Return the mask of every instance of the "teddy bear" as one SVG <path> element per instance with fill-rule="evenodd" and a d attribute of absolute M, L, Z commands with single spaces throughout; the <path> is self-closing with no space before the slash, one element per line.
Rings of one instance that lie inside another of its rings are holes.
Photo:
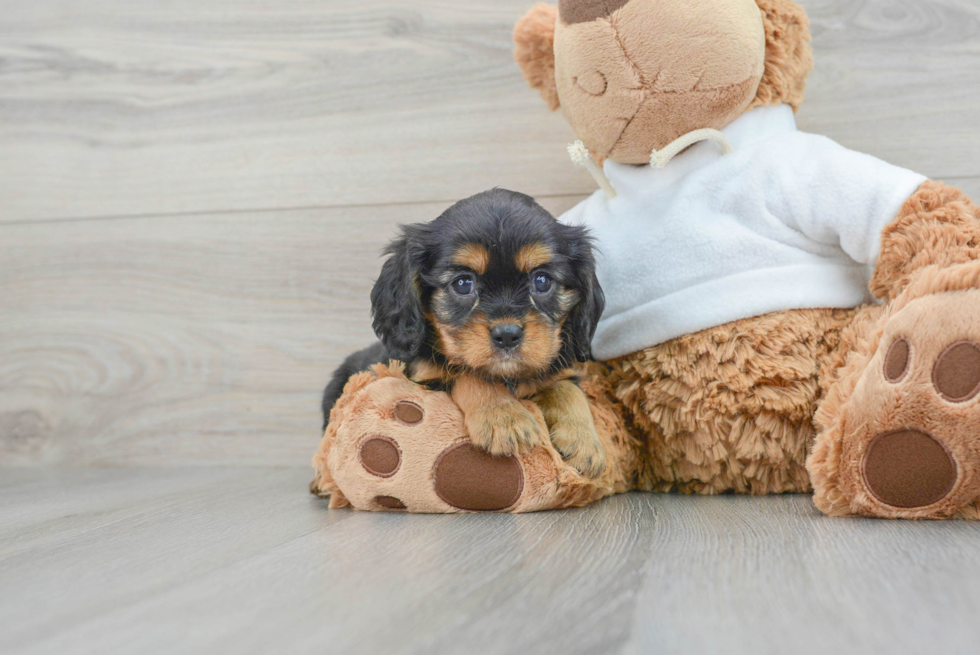
<path fill-rule="evenodd" d="M 917 519 L 980 518 L 980 288 L 980 210 L 961 191 L 796 129 L 795 118 L 813 62 L 807 14 L 792 0 L 564 0 L 532 8 L 515 26 L 515 58 L 526 79 L 552 110 L 560 108 L 578 140 L 568 151 L 595 176 L 601 189 L 558 219 L 589 227 L 598 243 L 597 272 L 608 301 L 593 342 L 595 361 L 582 366 L 581 378 L 609 463 L 598 478 L 586 478 L 567 465 L 548 443 L 508 458 L 493 458 L 472 446 L 449 396 L 414 385 L 395 361 L 352 378 L 333 412 L 314 464 L 313 492 L 331 496 L 333 507 L 426 512 L 538 510 L 577 506 L 629 490 L 689 493 L 813 493 L 814 504 L 827 515 Z"/>

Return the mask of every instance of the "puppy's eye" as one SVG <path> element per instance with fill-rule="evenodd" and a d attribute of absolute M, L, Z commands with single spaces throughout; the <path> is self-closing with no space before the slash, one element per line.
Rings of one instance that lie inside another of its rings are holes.
<path fill-rule="evenodd" d="M 471 295 L 473 293 L 475 285 L 473 277 L 468 275 L 464 275 L 456 278 L 452 283 L 452 288 L 458 295 L 465 296 Z"/>
<path fill-rule="evenodd" d="M 551 277 L 544 273 L 536 273 L 532 280 L 532 289 L 534 293 L 541 294 L 547 293 L 553 288 L 553 282 Z"/>

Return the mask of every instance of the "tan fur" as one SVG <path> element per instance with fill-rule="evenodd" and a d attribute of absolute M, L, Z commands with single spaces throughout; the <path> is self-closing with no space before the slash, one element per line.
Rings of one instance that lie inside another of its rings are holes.
<path fill-rule="evenodd" d="M 764 69 L 765 37 L 759 12 L 753 0 L 705 0 L 694 6 L 686 0 L 634 0 L 605 18 L 571 25 L 559 20 L 555 33 L 555 81 L 567 121 L 591 151 L 621 163 L 648 163 L 652 149 L 661 148 L 683 134 L 704 127 L 721 128 L 742 113 L 755 96 Z"/>
<path fill-rule="evenodd" d="M 349 502 L 339 488 L 331 472 L 330 461 L 331 449 L 337 441 L 338 430 L 345 419 L 356 413 L 359 406 L 357 399 L 361 391 L 371 383 L 381 378 L 391 377 L 404 378 L 404 364 L 393 361 L 390 367 L 380 367 L 354 375 L 346 383 L 343 394 L 335 404 L 331 411 L 327 427 L 319 449 L 313 459 L 315 476 L 310 486 L 310 491 L 318 495 L 331 498 L 330 508 L 337 508 L 350 506 Z"/>
<path fill-rule="evenodd" d="M 514 56 L 527 83 L 533 88 L 538 90 L 548 107 L 554 112 L 560 105 L 555 79 L 554 35 L 558 12 L 556 6 L 540 3 L 533 8 L 516 24 L 513 36 L 515 47 Z"/>
<path fill-rule="evenodd" d="M 625 405 L 644 434 L 648 434 L 651 477 L 643 481 L 646 489 L 708 494 L 729 491 L 758 494 L 809 491 L 805 460 L 814 433 L 811 420 L 821 396 L 821 371 L 840 345 L 840 334 L 855 312 L 840 310 L 795 310 L 739 321 L 680 338 L 609 362 L 610 380 L 615 394 Z"/>
<path fill-rule="evenodd" d="M 929 265 L 944 267 L 971 261 L 980 257 L 980 209 L 960 190 L 937 181 L 926 181 L 903 206 L 898 216 L 882 233 L 882 246 L 870 288 L 876 297 L 890 299 L 897 297 L 908 284 L 913 274 Z"/>
<path fill-rule="evenodd" d="M 548 368 L 557 355 L 561 347 L 561 323 L 552 323 L 534 313 L 530 313 L 521 321 L 510 319 L 488 322 L 483 314 L 477 313 L 459 328 L 444 324 L 431 315 L 427 317 L 435 332 L 439 351 L 445 356 L 451 365 L 476 371 L 486 377 L 509 378 L 537 377 Z M 511 356 L 503 358 L 492 345 L 490 331 L 494 325 L 508 322 L 520 324 L 524 330 L 524 338 Z"/>
<path fill-rule="evenodd" d="M 479 275 L 484 274 L 490 262 L 491 257 L 486 248 L 479 244 L 472 243 L 468 243 L 461 246 L 454 254 L 452 258 L 452 263 L 468 268 L 472 271 Z"/>
<path fill-rule="evenodd" d="M 441 365 L 429 360 L 417 360 L 411 363 L 409 376 L 412 381 L 422 384 L 439 382 L 444 385 L 450 384 L 453 378 L 452 371 Z"/>
<path fill-rule="evenodd" d="M 517 269 L 526 273 L 530 273 L 536 269 L 550 262 L 553 258 L 553 253 L 549 247 L 540 243 L 534 243 L 523 246 L 518 252 L 515 257 L 515 265 Z"/>
<path fill-rule="evenodd" d="M 815 490 L 815 504 L 826 514 L 913 518 L 980 518 L 980 396 L 958 403 L 943 399 L 931 374 L 937 360 L 953 343 L 980 341 L 980 211 L 960 191 L 929 181 L 917 191 L 886 230 L 870 289 L 888 303 L 845 310 L 790 310 L 735 322 L 679 338 L 606 363 L 581 366 L 581 386 L 597 436 L 607 456 L 605 469 L 592 480 L 564 462 L 552 439 L 567 453 L 589 432 L 588 417 L 565 372 L 550 379 L 527 380 L 514 393 L 475 378 L 457 383 L 456 406 L 447 394 L 428 392 L 408 381 L 398 367 L 353 376 L 335 409 L 314 464 L 318 474 L 311 488 L 332 496 L 331 505 L 379 510 L 377 495 L 399 497 L 411 511 L 454 511 L 432 492 L 432 462 L 448 447 L 476 432 L 480 444 L 500 452 L 518 452 L 525 482 L 520 500 L 509 511 L 526 511 L 583 505 L 607 495 L 635 489 L 707 494 L 729 491 L 758 494 Z M 529 81 L 556 107 L 559 91 L 570 115 L 577 113 L 565 94 L 595 114 L 573 127 L 595 153 L 614 152 L 624 137 L 638 153 L 649 135 L 628 128 L 655 88 L 672 88 L 679 96 L 696 90 L 683 65 L 659 77 L 648 70 L 660 55 L 640 45 L 653 29 L 672 31 L 648 18 L 674 0 L 635 0 L 597 20 L 569 25 L 558 22 L 553 8 L 538 6 L 515 30 L 517 57 Z M 924 430 L 939 440 L 956 463 L 957 476 L 950 495 L 930 506 L 911 510 L 887 506 L 869 491 L 863 468 L 868 446 L 879 435 L 899 428 Z M 812 62 L 806 13 L 791 0 L 757 0 L 765 39 L 764 70 L 750 106 L 785 103 L 798 108 Z M 366 435 L 383 435 L 397 442 L 407 460 L 389 480 L 370 475 L 351 455 Z M 883 372 L 886 349 L 900 338 L 911 343 L 908 371 L 889 382 Z M 402 399 L 418 403 L 430 418 L 422 429 L 391 422 L 390 407 Z M 684 130 L 684 122 L 670 123 L 673 109 L 694 110 L 681 103 L 662 107 L 657 130 Z M 514 443 L 494 435 L 495 425 L 517 425 L 525 443 Z M 580 38 L 589 48 L 562 45 L 564 36 Z M 738 103 L 717 106 L 716 118 Z M 711 74 L 723 80 L 726 62 Z M 556 38 L 557 62 L 549 44 Z M 463 414 L 479 419 L 470 425 Z"/>
<path fill-rule="evenodd" d="M 463 414 L 468 433 L 474 444 L 493 454 L 506 456 L 526 453 L 547 439 L 547 427 L 539 410 L 531 403 L 518 400 L 503 384 L 488 382 L 473 375 L 463 374 L 457 377 L 451 393 L 452 398 Z"/>
<path fill-rule="evenodd" d="M 594 423 L 585 394 L 574 382 L 567 380 L 552 385 L 546 388 L 533 398 L 541 410 L 549 430 L 551 442 L 569 464 L 590 477 L 597 477 L 606 466 L 606 455 Z"/>
<path fill-rule="evenodd" d="M 489 326 L 483 317 L 470 319 L 466 324 L 459 328 L 447 325 L 436 320 L 429 320 L 436 332 L 438 350 L 454 365 L 475 369 L 489 368 L 493 364 L 495 353 L 490 339 Z"/>
<path fill-rule="evenodd" d="M 855 436 L 851 427 L 865 420 L 863 413 L 877 411 L 877 407 L 860 406 L 852 398 L 859 382 L 871 367 L 889 320 L 916 300 L 934 294 L 980 288 L 980 264 L 976 263 L 977 209 L 962 192 L 939 182 L 928 181 L 904 205 L 896 219 L 883 231 L 881 252 L 870 287 L 877 296 L 892 299 L 889 305 L 867 309 L 843 332 L 844 344 L 836 357 L 837 373 L 815 417 L 815 422 L 821 431 L 808 465 L 815 490 L 815 501 L 822 511 L 834 515 L 869 513 L 874 506 L 881 516 L 898 516 L 895 511 L 869 502 L 867 493 L 855 500 L 854 470 L 843 473 L 841 469 L 846 442 Z M 965 518 L 980 518 L 980 504 L 973 502 L 958 510 L 956 515 Z M 907 398 L 930 398 L 930 392 L 908 393 Z M 926 333 L 924 338 L 928 345 L 941 337 Z M 875 420 L 891 422 L 886 409 L 886 416 Z M 966 299 L 958 295 L 953 302 L 961 302 Z M 960 261 L 969 262 L 952 266 L 948 264 Z M 854 420 L 855 412 L 863 417 Z"/>
<path fill-rule="evenodd" d="M 792 0 L 706 0 L 693 5 L 686 0 L 634 0 L 590 21 L 570 23 L 559 19 L 554 8 L 538 4 L 515 28 L 515 57 L 531 87 L 539 89 L 551 109 L 563 106 L 572 129 L 600 162 L 608 157 L 620 163 L 641 164 L 648 162 L 652 150 L 662 148 L 684 133 L 703 128 L 721 129 L 751 107 L 787 103 L 797 110 L 803 100 L 806 80 L 814 65 L 806 12 Z"/>
<path fill-rule="evenodd" d="M 524 338 L 518 349 L 518 353 L 523 367 L 523 371 L 529 374 L 538 374 L 549 366 L 557 356 L 562 344 L 560 323 L 552 323 L 534 312 L 526 317 L 523 325 L 524 329 Z"/>
<path fill-rule="evenodd" d="M 919 272 L 896 300 L 886 306 L 868 310 L 863 320 L 849 327 L 851 353 L 814 420 L 822 430 L 808 464 L 815 491 L 814 501 L 821 510 L 832 515 L 865 515 L 892 518 L 979 518 L 980 472 L 980 447 L 977 403 L 951 404 L 940 399 L 931 384 L 930 368 L 941 350 L 960 339 L 980 340 L 980 261 L 947 268 L 931 266 Z M 938 506 L 917 510 L 899 510 L 880 503 L 862 487 L 859 460 L 870 440 L 879 433 L 895 427 L 911 427 L 925 430 L 939 438 L 956 456 L 958 465 L 966 471 L 950 498 Z M 891 342 L 889 335 L 900 335 L 912 341 L 912 370 L 898 385 L 885 383 L 880 373 L 887 344 Z"/>
<path fill-rule="evenodd" d="M 765 70 L 756 95 L 749 108 L 765 105 L 787 104 L 798 110 L 803 101 L 807 78 L 813 67 L 813 57 L 809 19 L 801 6 L 791 0 L 755 0 L 762 12 L 766 39 Z"/>
<path fill-rule="evenodd" d="M 389 495 L 402 501 L 410 512 L 443 513 L 462 511 L 442 501 L 433 490 L 433 468 L 441 453 L 467 438 L 462 414 L 447 393 L 427 391 L 406 378 L 402 366 L 393 361 L 390 366 L 378 365 L 372 371 L 353 376 L 331 416 L 331 421 L 313 461 L 315 478 L 310 490 L 331 498 L 331 507 L 353 507 L 360 510 L 387 511 L 373 499 Z M 613 493 L 622 493 L 633 487 L 642 463 L 641 443 L 630 435 L 620 406 L 612 396 L 600 364 L 590 364 L 582 369 L 582 388 L 589 400 L 592 416 L 611 462 L 597 479 L 587 478 L 565 463 L 548 438 L 519 459 L 525 480 L 520 500 L 507 511 L 524 512 L 585 505 Z M 359 464 L 357 452 L 364 439 L 374 435 L 386 436 L 397 443 L 404 458 L 396 474 L 384 479 L 371 475 Z M 391 408 L 406 399 L 423 408 L 425 419 L 419 426 L 408 426 L 393 420 Z"/>

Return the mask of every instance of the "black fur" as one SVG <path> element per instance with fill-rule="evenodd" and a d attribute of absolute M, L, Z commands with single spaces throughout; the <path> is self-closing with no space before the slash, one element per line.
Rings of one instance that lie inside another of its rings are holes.
<path fill-rule="evenodd" d="M 576 286 L 583 297 L 569 315 L 565 328 L 567 335 L 564 342 L 572 351 L 574 361 L 587 361 L 592 358 L 591 343 L 605 306 L 605 296 L 596 276 L 592 242 L 586 227 L 579 226 L 563 226 L 568 240 L 570 265 L 576 277 Z"/>
<path fill-rule="evenodd" d="M 534 310 L 556 322 L 564 318 L 561 350 L 549 369 L 553 373 L 591 358 L 591 341 L 604 307 L 604 296 L 596 277 L 592 241 L 585 227 L 563 225 L 527 195 L 501 189 L 493 189 L 456 203 L 431 223 L 403 226 L 401 235 L 386 248 L 387 259 L 371 293 L 373 326 L 381 342 L 352 356 L 338 369 L 323 395 L 324 422 L 349 376 L 389 357 L 410 363 L 422 359 L 445 365 L 445 357 L 435 349 L 434 331 L 424 316 L 431 311 L 443 324 L 463 326 L 478 301 L 479 310 L 491 320 L 510 317 L 519 318 Z M 546 245 L 554 255 L 551 262 L 540 269 L 565 290 L 576 293 L 577 302 L 571 309 L 562 306 L 557 293 L 531 297 L 529 274 L 518 270 L 512 261 L 523 246 L 536 243 Z M 491 255 L 489 268 L 478 277 L 479 293 L 466 298 L 447 291 L 437 306 L 433 306 L 433 293 L 438 289 L 447 289 L 459 274 L 468 272 L 451 261 L 460 247 L 469 243 L 482 245 Z"/>
<path fill-rule="evenodd" d="M 392 358 L 408 362 L 418 357 L 427 337 L 427 328 L 420 301 L 421 275 L 426 264 L 426 250 L 424 244 L 428 236 L 428 225 L 402 226 L 402 235 L 386 247 L 385 254 L 389 255 L 371 292 L 373 328 Z"/>

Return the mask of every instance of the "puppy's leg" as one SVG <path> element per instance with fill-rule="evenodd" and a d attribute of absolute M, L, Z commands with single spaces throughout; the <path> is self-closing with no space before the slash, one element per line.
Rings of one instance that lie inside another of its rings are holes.
<path fill-rule="evenodd" d="M 601 474 L 606 465 L 606 453 L 595 426 L 587 398 L 582 390 L 573 381 L 563 380 L 539 392 L 533 399 L 541 409 L 549 428 L 552 443 L 566 461 L 584 475 L 594 478 Z"/>
<path fill-rule="evenodd" d="M 509 456 L 527 452 L 543 441 L 546 436 L 541 425 L 535 415 L 510 393 L 503 385 L 488 383 L 474 376 L 464 375 L 456 379 L 451 395 L 463 414 L 466 427 L 474 444 L 495 455 Z"/>

